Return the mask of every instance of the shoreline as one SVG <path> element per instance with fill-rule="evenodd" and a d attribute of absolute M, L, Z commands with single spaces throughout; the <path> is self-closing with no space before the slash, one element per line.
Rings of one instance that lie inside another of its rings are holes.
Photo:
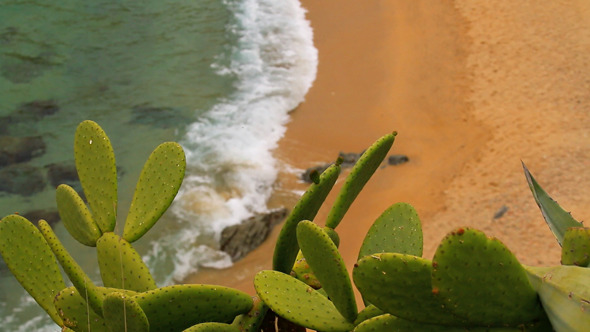
<path fill-rule="evenodd" d="M 590 143 L 587 132 L 590 127 L 590 79 L 590 6 L 579 0 L 567 0 L 565 4 L 546 5 L 505 1 L 488 5 L 486 1 L 394 2 L 328 0 L 320 2 L 301 0 L 314 31 L 314 42 L 319 51 L 318 76 L 305 101 L 293 112 L 285 134 L 274 154 L 281 164 L 303 169 L 334 160 L 339 152 L 360 152 L 382 135 L 395 130 L 399 133 L 389 154 L 405 154 L 411 159 L 408 163 L 379 169 L 353 204 L 337 230 L 341 239 L 340 251 L 349 269 L 353 266 L 365 233 L 376 218 L 394 202 L 407 202 L 415 207 L 423 225 L 425 258 L 431 258 L 442 238 L 456 227 L 473 227 L 502 240 L 524 265 L 559 265 L 560 249 L 536 205 L 525 180 L 520 162 L 524 161 L 543 188 L 579 221 L 590 215 Z M 270 268 L 275 239 L 280 229 L 280 224 L 263 244 L 228 270 L 203 270 L 187 282 L 220 283 L 254 294 L 252 279 L 257 271 Z M 288 192 L 307 188 L 293 174 L 283 169 L 270 205 L 292 207 L 296 200 Z M 347 172 L 343 173 L 315 221 L 322 224 Z M 501 218 L 494 217 L 499 210 L 505 210 Z"/>

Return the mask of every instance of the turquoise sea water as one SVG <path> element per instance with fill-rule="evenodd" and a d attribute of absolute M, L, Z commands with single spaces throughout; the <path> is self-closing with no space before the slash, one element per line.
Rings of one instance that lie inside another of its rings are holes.
<path fill-rule="evenodd" d="M 186 150 L 188 164 L 187 175 L 179 196 L 159 224 L 136 244 L 161 286 L 179 281 L 202 266 L 225 267 L 231 264 L 229 257 L 217 250 L 217 239 L 222 229 L 265 209 L 277 172 L 277 163 L 272 156 L 272 150 L 284 132 L 289 112 L 299 104 L 315 78 L 318 54 L 313 46 L 311 30 L 298 1 L 248 0 L 162 0 L 138 1 L 104 0 L 20 1 L 0 0 L 0 136 L 41 136 L 46 146 L 45 153 L 22 164 L 37 168 L 46 179 L 50 164 L 73 165 L 73 134 L 78 123 L 87 118 L 99 123 L 111 138 L 119 167 L 119 221 L 124 220 L 139 172 L 149 153 L 162 141 L 172 140 L 180 142 Z M 54 331 L 58 330 L 22 290 L 4 266 L 0 264 L 0 326 L 7 331 Z M 55 210 L 53 185 L 48 184 L 31 195 L 0 192 L 0 215 L 42 209 Z M 93 249 L 84 247 L 71 240 L 60 224 L 55 231 L 86 271 L 97 280 Z M 22 111 L 23 105 L 37 101 L 49 101 L 58 108 L 57 113 L 33 119 Z"/>

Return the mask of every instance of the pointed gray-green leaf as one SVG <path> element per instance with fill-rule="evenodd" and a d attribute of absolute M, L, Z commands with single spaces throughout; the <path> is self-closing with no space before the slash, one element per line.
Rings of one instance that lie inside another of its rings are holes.
<path fill-rule="evenodd" d="M 106 287 L 110 287 L 131 290 L 141 292 L 158 288 L 147 267 L 135 249 L 124 239 L 113 233 L 104 233 L 102 237 L 97 242 L 97 255 L 100 272 L 103 282 Z"/>
<path fill-rule="evenodd" d="M 122 331 L 129 332 L 148 332 L 150 329 L 147 317 L 146 316 L 142 309 L 133 298 L 132 296 L 117 292 L 113 292 L 106 296 L 103 303 L 103 315 L 108 326 L 112 332 Z"/>
<path fill-rule="evenodd" d="M 88 246 L 96 246 L 96 242 L 102 233 L 83 200 L 73 188 L 64 184 L 60 184 L 56 190 L 56 201 L 60 217 L 65 227 L 72 236 L 79 242 Z"/>
<path fill-rule="evenodd" d="M 243 331 L 232 325 L 224 323 L 208 322 L 210 323 L 201 323 L 184 330 L 183 332 L 243 332 Z"/>
<path fill-rule="evenodd" d="M 249 312 L 253 305 L 252 298 L 247 294 L 231 288 L 214 285 L 202 285 L 178 285 L 165 287 L 138 294 L 134 298 L 144 311 L 150 323 L 150 331 L 176 331 L 188 328 L 199 323 L 210 322 L 231 323 L 238 315 Z"/>
<path fill-rule="evenodd" d="M 431 261 L 415 256 L 396 253 L 383 253 L 366 256 L 357 263 L 353 271 L 353 276 L 355 284 L 365 299 L 380 309 L 395 316 L 414 321 L 428 323 L 433 323 L 445 325 L 459 325 L 464 324 L 466 320 L 455 315 L 451 311 L 447 310 L 432 288 L 431 278 L 432 270 L 432 265 Z"/>
<path fill-rule="evenodd" d="M 102 315 L 102 296 L 93 282 L 71 256 L 57 237 L 47 222 L 42 219 L 39 223 L 39 228 L 42 234 L 70 280 L 80 294 L 85 294 L 86 297 L 91 308 L 100 316 Z"/>
<path fill-rule="evenodd" d="M 39 230 L 29 220 L 17 215 L 10 215 L 0 220 L 0 252 L 7 266 L 22 286 L 48 314 L 57 325 L 64 326 L 62 321 L 53 305 L 53 299 L 58 292 L 65 288 L 65 284 L 55 257 L 46 241 Z"/>
<path fill-rule="evenodd" d="M 541 211 L 544 218 L 560 245 L 562 244 L 566 230 L 571 227 L 583 227 L 583 225 L 572 217 L 570 213 L 565 211 L 561 206 L 546 193 L 537 182 L 523 163 L 523 167 L 526 178 L 534 198 Z"/>
<path fill-rule="evenodd" d="M 372 144 L 362 155 L 352 169 L 347 177 L 345 182 L 330 211 L 326 221 L 326 226 L 335 229 L 338 225 L 362 189 L 385 158 L 393 143 L 397 133 L 395 133 L 385 135 Z"/>
<path fill-rule="evenodd" d="M 73 330 L 80 332 L 111 332 L 106 325 L 104 319 L 92 310 L 85 298 L 81 296 L 75 287 L 68 287 L 57 294 L 53 302 L 55 307 L 63 320 L 65 326 Z"/>
<path fill-rule="evenodd" d="M 557 266 L 555 267 L 526 267 L 530 279 L 534 287 L 538 293 L 546 313 L 553 327 L 557 331 L 586 331 L 590 325 L 590 287 L 590 269 L 576 266 Z"/>
<path fill-rule="evenodd" d="M 590 263 L 590 228 L 574 227 L 576 228 L 569 228 L 564 235 L 564 240 L 562 246 L 562 250 L 561 263 L 564 265 L 575 265 L 584 267 L 588 267 Z"/>
<path fill-rule="evenodd" d="M 297 239 L 302 252 L 312 270 L 331 300 L 343 316 L 351 322 L 354 322 L 358 313 L 351 282 L 344 262 L 331 238 L 318 226 L 310 221 L 301 221 L 297 227 Z"/>
<path fill-rule="evenodd" d="M 183 180 L 186 166 L 185 155 L 183 149 L 179 144 L 172 142 L 168 142 L 160 145 L 155 149 L 149 157 L 143 168 L 137 184 L 129 212 L 125 224 L 123 236 L 130 243 L 135 241 L 145 234 L 157 221 L 168 208 L 172 202 L 178 191 Z"/>
<path fill-rule="evenodd" d="M 276 314 L 292 322 L 310 329 L 328 332 L 342 332 L 352 330 L 354 326 L 342 316 L 330 300 L 301 281 L 294 278 L 286 274 L 276 271 L 261 271 L 255 276 L 254 283 L 255 288 L 258 295 Z"/>
<path fill-rule="evenodd" d="M 332 165 L 321 174 L 319 184 L 312 184 L 300 199 L 287 218 L 284 223 L 276 243 L 273 259 L 273 269 L 285 273 L 290 272 L 296 259 L 299 249 L 296 237 L 296 232 L 297 224 L 303 220 L 313 220 L 336 181 L 340 172 L 340 168 L 339 163 Z"/>
<path fill-rule="evenodd" d="M 396 203 L 383 212 L 383 213 L 373 224 L 367 233 L 359 252 L 359 259 L 365 256 L 378 253 L 399 253 L 412 255 L 421 257 L 423 248 L 423 238 L 420 220 L 414 208 L 410 205 L 406 203 Z"/>
<path fill-rule="evenodd" d="M 498 240 L 494 238 L 489 238 L 482 232 L 467 228 L 460 228 L 445 237 L 437 249 L 433 259 L 432 285 L 434 290 L 438 293 L 444 305 L 458 315 L 467 318 L 471 323 L 481 326 L 514 326 L 541 318 L 543 312 L 536 293 L 528 280 L 526 271 L 511 252 Z"/>
<path fill-rule="evenodd" d="M 88 121 L 81 122 L 76 131 L 74 145 L 75 159 L 76 167 L 80 181 L 91 210 L 93 218 L 103 233 L 113 231 L 116 223 L 117 199 L 117 173 L 114 152 L 109 139 L 105 133 L 99 125 L 92 121 Z"/>

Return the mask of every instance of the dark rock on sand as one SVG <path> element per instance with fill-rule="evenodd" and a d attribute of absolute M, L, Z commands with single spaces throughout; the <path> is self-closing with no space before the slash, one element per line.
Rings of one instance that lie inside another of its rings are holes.
<path fill-rule="evenodd" d="M 17 165 L 11 165 L 0 169 L 0 191 L 25 196 L 29 196 L 43 190 L 46 185 L 42 170 L 39 168 L 25 164 Z"/>
<path fill-rule="evenodd" d="M 0 136 L 0 167 L 18 163 L 25 162 L 44 153 L 46 149 L 46 146 L 42 138 L 38 136 L 20 137 Z"/>
<path fill-rule="evenodd" d="M 228 227 L 222 231 L 220 243 L 222 252 L 223 251 L 231 255 L 232 261 L 236 261 L 242 258 L 248 253 L 256 248 L 267 238 L 274 226 L 283 221 L 287 215 L 288 212 L 286 208 L 279 208 L 263 214 L 258 214 L 242 222 L 241 224 Z"/>
<path fill-rule="evenodd" d="M 341 168 L 348 168 L 353 167 L 360 158 L 364 152 L 359 153 L 348 153 L 340 152 L 338 157 L 342 159 Z M 310 176 L 312 172 L 316 171 L 320 174 L 332 164 L 328 163 L 308 168 L 302 173 L 301 178 L 304 182 L 311 183 L 312 181 Z M 397 165 L 402 164 L 409 161 L 409 158 L 405 155 L 390 155 L 388 158 L 388 165 Z"/>
<path fill-rule="evenodd" d="M 43 220 L 47 221 L 50 225 L 54 225 L 56 223 L 61 220 L 59 214 L 57 210 L 33 210 L 35 211 L 31 211 L 21 214 L 21 215 L 31 221 L 32 223 L 37 224 L 39 220 L 43 219 Z"/>
<path fill-rule="evenodd" d="M 388 164 L 391 165 L 397 165 L 405 163 L 409 161 L 409 158 L 405 155 L 390 155 L 388 158 Z"/>

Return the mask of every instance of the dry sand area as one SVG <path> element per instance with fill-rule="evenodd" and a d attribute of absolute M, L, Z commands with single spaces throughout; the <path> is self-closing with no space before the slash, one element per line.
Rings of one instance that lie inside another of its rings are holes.
<path fill-rule="evenodd" d="M 522 171 L 521 159 L 545 189 L 580 221 L 590 216 L 590 143 L 587 138 L 590 127 L 590 3 L 584 0 L 542 1 L 473 1 L 302 0 L 313 28 L 320 59 L 317 79 L 303 104 L 293 112 L 287 133 L 276 152 L 279 159 L 300 169 L 335 159 L 339 151 L 360 152 L 378 137 L 395 129 L 399 133 L 391 153 L 409 155 L 410 163 L 379 169 L 354 204 L 338 229 L 341 236 L 341 251 L 349 267 L 353 265 L 364 234 L 380 213 L 393 203 L 403 201 L 414 205 L 423 222 L 425 249 L 424 257 L 431 258 L 438 244 L 445 234 L 460 226 L 474 227 L 500 239 L 527 265 L 559 264 L 559 248 L 533 200 Z M 229 270 L 203 273 L 194 282 L 217 282 L 222 275 L 231 285 L 253 293 L 252 276 L 258 269 L 269 268 L 276 233 L 264 245 Z M 282 202 L 281 188 L 304 188 L 290 173 L 281 175 L 275 202 Z M 502 217 L 494 219 L 494 214 L 504 206 L 509 209 Z M 327 214 L 327 209 L 322 209 L 316 221 L 321 223 Z M 334 193 L 327 199 L 328 207 L 334 198 Z"/>

